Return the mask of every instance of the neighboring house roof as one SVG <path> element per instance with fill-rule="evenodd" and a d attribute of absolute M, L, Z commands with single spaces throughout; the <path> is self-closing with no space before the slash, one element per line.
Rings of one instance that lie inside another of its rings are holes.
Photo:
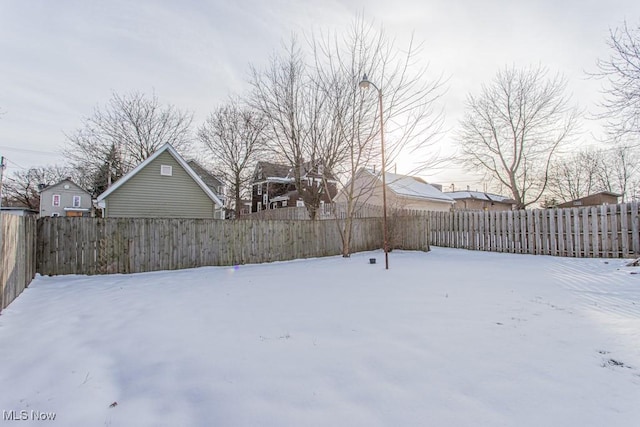
<path fill-rule="evenodd" d="M 90 193 L 71 180 L 71 178 L 66 178 L 54 184 L 41 188 L 40 192 L 45 191 L 49 191 L 65 184 L 70 184 L 76 187 L 80 190 L 90 195 Z"/>
<path fill-rule="evenodd" d="M 600 196 L 605 196 L 617 199 L 617 198 L 622 197 L 622 194 L 606 191 L 590 194 L 586 196 L 559 204 L 557 207 L 563 208 L 566 207 L 570 207 L 580 205 L 585 202 L 589 203 L 589 205 L 593 205 L 592 203 Z"/>
<path fill-rule="evenodd" d="M 454 203 L 454 199 L 450 197 L 433 186 L 425 182 L 422 178 L 386 172 L 385 177 L 387 188 L 400 196 L 408 197 L 412 198 L 430 200 L 443 202 Z M 375 173 L 365 168 L 367 172 L 381 181 L 383 176 L 379 173 Z"/>
<path fill-rule="evenodd" d="M 256 166 L 256 170 L 257 172 L 255 178 L 257 180 L 265 179 L 282 178 L 286 179 L 288 182 L 293 180 L 289 176 L 290 167 L 286 165 L 277 164 L 264 161 L 259 161 Z"/>
<path fill-rule="evenodd" d="M 38 211 L 27 207 L 19 206 L 0 206 L 0 211 L 21 213 L 20 212 L 27 214 L 38 214 Z"/>
<path fill-rule="evenodd" d="M 515 203 L 515 201 L 509 197 L 488 193 L 484 192 L 472 191 L 456 191 L 454 192 L 449 192 L 443 193 L 449 196 L 455 200 L 470 199 L 486 201 L 494 202 L 507 203 Z"/>
<path fill-rule="evenodd" d="M 254 181 L 267 180 L 276 182 L 289 183 L 294 181 L 293 169 L 290 165 L 279 164 L 263 161 L 259 161 L 256 166 L 256 170 L 257 172 L 254 177 Z M 302 178 L 313 177 L 320 177 L 325 176 L 328 181 L 335 181 L 335 178 L 330 171 L 325 171 L 323 175 L 318 173 L 318 164 L 314 165 L 309 161 L 302 164 L 303 171 Z"/>
<path fill-rule="evenodd" d="M 165 152 L 169 153 L 183 168 L 188 174 L 205 193 L 211 200 L 219 206 L 223 208 L 223 203 L 209 187 L 205 183 L 202 178 L 198 175 L 170 144 L 166 143 L 150 156 L 132 170 L 125 175 L 104 192 L 97 197 L 97 202 L 101 202 L 144 168 L 161 154 Z"/>
<path fill-rule="evenodd" d="M 219 187 L 224 185 L 222 181 L 219 178 L 212 174 L 194 160 L 190 160 L 186 162 L 193 170 L 202 180 L 215 194 L 219 194 Z"/>

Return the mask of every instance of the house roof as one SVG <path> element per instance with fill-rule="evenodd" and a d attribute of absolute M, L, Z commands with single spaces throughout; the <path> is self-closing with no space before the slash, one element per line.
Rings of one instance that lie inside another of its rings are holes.
<path fill-rule="evenodd" d="M 413 198 L 438 201 L 442 202 L 455 203 L 454 199 L 450 197 L 433 186 L 425 182 L 422 178 L 385 172 L 385 176 L 386 184 L 388 189 L 401 196 Z M 365 168 L 367 172 L 381 181 L 382 177 L 380 173 L 375 173 Z"/>
<path fill-rule="evenodd" d="M 218 194 L 218 187 L 224 185 L 222 181 L 219 178 L 212 174 L 194 160 L 190 160 L 186 162 L 193 170 L 212 191 L 216 194 Z"/>
<path fill-rule="evenodd" d="M 493 202 L 512 203 L 515 201 L 509 197 L 488 193 L 484 192 L 472 191 L 456 191 L 454 192 L 446 192 L 446 194 L 455 200 L 468 199 L 487 201 Z"/>
<path fill-rule="evenodd" d="M 183 168 L 212 201 L 221 207 L 224 206 L 222 202 L 200 177 L 168 142 L 166 143 L 132 170 L 126 174 L 104 192 L 98 196 L 97 201 L 100 202 L 110 195 L 143 169 L 160 155 L 165 152 L 169 153 Z"/>
<path fill-rule="evenodd" d="M 268 179 L 271 181 L 287 183 L 285 182 L 292 182 L 294 178 L 293 173 L 293 168 L 288 165 L 272 163 L 264 161 L 259 161 L 256 166 L 256 170 L 261 172 L 262 177 L 255 176 L 254 180 Z M 320 177 L 324 175 L 328 181 L 335 181 L 335 178 L 331 172 L 326 170 L 324 174 L 317 173 L 317 165 L 314 165 L 309 161 L 303 163 L 302 167 L 305 172 L 303 175 L 304 178 L 309 177 Z"/>
<path fill-rule="evenodd" d="M 66 178 L 54 184 L 47 186 L 40 191 L 48 191 L 53 189 L 66 183 L 74 186 L 87 194 L 89 194 L 89 192 L 84 189 L 74 182 L 69 178 Z"/>
<path fill-rule="evenodd" d="M 264 161 L 259 161 L 256 166 L 256 170 L 259 171 L 264 179 L 271 178 L 289 178 L 288 176 L 291 168 L 289 166 L 280 164 L 272 163 Z M 262 177 L 258 179 L 263 179 Z"/>

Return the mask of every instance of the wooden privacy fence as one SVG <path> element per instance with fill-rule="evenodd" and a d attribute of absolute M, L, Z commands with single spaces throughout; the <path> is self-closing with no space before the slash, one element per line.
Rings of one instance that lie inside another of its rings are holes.
<path fill-rule="evenodd" d="M 430 212 L 428 216 L 430 224 L 429 235 L 431 244 L 438 246 L 490 251 L 577 257 L 629 258 L 640 254 L 640 223 L 638 203 L 561 209 L 508 211 L 498 212 Z"/>
<path fill-rule="evenodd" d="M 241 219 L 257 219 L 280 220 L 309 220 L 309 215 L 306 207 L 290 207 L 286 208 L 280 208 L 263 210 L 259 212 L 255 212 L 241 217 Z M 316 220 L 335 220 L 336 218 L 343 219 L 347 216 L 347 206 L 345 202 L 338 203 L 324 204 L 317 210 Z M 353 218 L 368 218 L 383 217 L 383 211 L 382 206 L 363 203 L 358 203 L 353 214 Z M 387 213 L 390 215 L 397 214 L 401 216 L 416 216 L 425 215 L 427 211 L 389 207 Z"/>
<path fill-rule="evenodd" d="M 20 216 L 0 213 L 0 218 L 2 238 L 0 248 L 0 311 L 8 306 L 28 285 L 36 274 L 36 218 L 31 216 Z"/>
<path fill-rule="evenodd" d="M 337 221 L 291 221 L 253 220 L 233 221 L 211 220 L 124 218 L 120 219 L 68 218 L 41 218 L 38 223 L 38 272 L 44 275 L 129 273 L 189 268 L 201 266 L 231 265 L 289 260 L 299 258 L 317 257 L 341 254 L 342 245 Z M 351 252 L 365 251 L 380 248 L 382 244 L 382 227 L 380 218 L 354 220 Z M 407 224 L 397 238 L 397 247 L 418 250 L 428 250 L 427 231 L 422 220 L 408 219 Z"/>

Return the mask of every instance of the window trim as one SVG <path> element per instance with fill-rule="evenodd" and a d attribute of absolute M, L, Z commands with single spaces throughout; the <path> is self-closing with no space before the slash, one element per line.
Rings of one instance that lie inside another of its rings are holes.
<path fill-rule="evenodd" d="M 167 165 L 161 164 L 160 171 L 160 175 L 163 176 L 172 176 L 172 167 L 171 165 Z"/>
<path fill-rule="evenodd" d="M 57 207 L 59 207 L 61 204 L 61 195 L 59 194 L 56 194 L 52 195 L 52 206 Z"/>
<path fill-rule="evenodd" d="M 74 195 L 72 199 L 72 205 L 74 208 L 78 208 L 81 207 L 81 196 L 79 195 Z M 77 199 L 77 204 L 76 202 Z"/>

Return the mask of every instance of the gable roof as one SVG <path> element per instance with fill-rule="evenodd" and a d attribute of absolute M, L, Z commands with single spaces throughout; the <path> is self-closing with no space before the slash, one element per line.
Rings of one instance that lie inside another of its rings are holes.
<path fill-rule="evenodd" d="M 259 161 L 256 165 L 256 173 L 254 176 L 254 180 L 257 180 L 273 178 L 284 178 L 288 179 L 290 167 L 286 165 L 279 164 L 263 161 Z"/>
<path fill-rule="evenodd" d="M 465 199 L 470 199 L 504 203 L 515 203 L 515 201 L 508 197 L 485 192 L 471 191 L 456 191 L 452 192 L 446 192 L 447 195 L 456 200 Z"/>
<path fill-rule="evenodd" d="M 398 195 L 406 197 L 444 202 L 453 204 L 456 201 L 435 187 L 425 182 L 422 178 L 418 177 L 397 174 L 386 172 L 385 177 L 387 188 Z M 383 179 L 381 173 L 374 173 L 367 169 L 363 169 L 380 181 Z"/>
<path fill-rule="evenodd" d="M 97 201 L 100 202 L 110 195 L 143 169 L 160 155 L 165 152 L 169 153 L 183 168 L 196 183 L 214 203 L 223 208 L 223 203 L 198 175 L 169 143 L 166 143 L 150 156 L 132 170 L 126 174 L 104 192 L 98 196 Z"/>
<path fill-rule="evenodd" d="M 70 184 L 87 194 L 91 194 L 89 192 L 81 187 L 77 184 L 73 182 L 70 178 L 66 178 L 54 184 L 48 186 L 44 188 L 39 192 L 43 193 L 42 192 L 51 190 L 65 183 Z"/>
<path fill-rule="evenodd" d="M 285 182 L 294 182 L 293 168 L 291 166 L 283 164 L 279 164 L 263 161 L 259 161 L 256 166 L 256 172 L 254 175 L 254 181 L 267 180 Z M 335 181 L 335 178 L 331 172 L 332 171 L 324 171 L 324 174 L 319 174 L 317 169 L 320 164 L 313 165 L 310 160 L 302 164 L 302 168 L 304 171 L 303 178 L 312 177 L 318 178 L 324 175 L 328 181 Z M 258 177 L 258 172 L 261 172 L 262 177 Z"/>
<path fill-rule="evenodd" d="M 214 194 L 218 194 L 218 187 L 225 184 L 217 177 L 208 171 L 198 163 L 194 160 L 190 160 L 186 162 L 193 170 L 202 180 L 214 193 Z"/>

